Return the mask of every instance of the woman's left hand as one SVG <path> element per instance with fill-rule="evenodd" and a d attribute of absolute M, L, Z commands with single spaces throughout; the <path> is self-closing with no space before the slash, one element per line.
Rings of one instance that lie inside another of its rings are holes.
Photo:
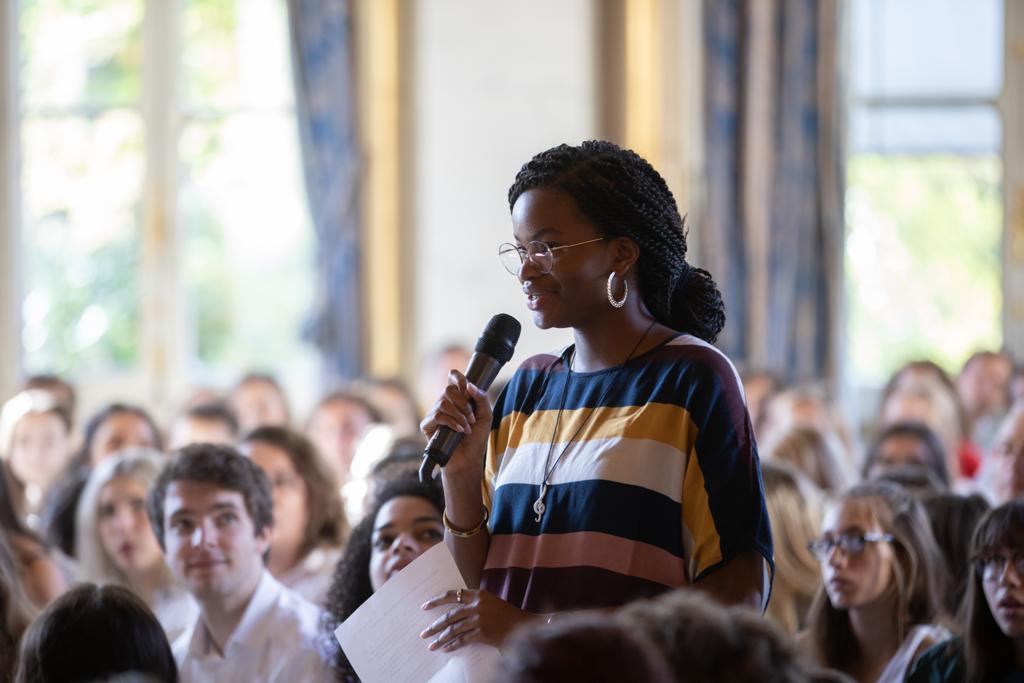
<path fill-rule="evenodd" d="M 443 605 L 453 605 L 427 628 L 420 633 L 421 638 L 433 639 L 428 649 L 450 652 L 472 642 L 479 642 L 499 647 L 509 633 L 521 624 L 541 617 L 518 608 L 490 593 L 482 590 L 460 589 L 447 591 L 432 598 L 421 607 L 427 611 Z"/>

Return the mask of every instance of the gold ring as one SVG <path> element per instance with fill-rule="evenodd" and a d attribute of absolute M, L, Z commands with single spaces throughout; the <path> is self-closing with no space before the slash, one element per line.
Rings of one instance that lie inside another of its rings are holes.
<path fill-rule="evenodd" d="M 457 590 L 457 596 L 456 598 L 458 603 L 463 603 L 463 588 L 462 590 L 461 588 Z"/>

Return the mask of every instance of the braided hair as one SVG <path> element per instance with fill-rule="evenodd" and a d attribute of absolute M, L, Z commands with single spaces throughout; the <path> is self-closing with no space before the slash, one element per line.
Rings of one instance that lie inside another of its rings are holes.
<path fill-rule="evenodd" d="M 662 176 L 645 160 L 634 152 L 605 141 L 587 141 L 578 146 L 562 144 L 538 154 L 520 169 L 508 195 L 510 210 L 522 194 L 532 189 L 546 189 L 562 191 L 572 197 L 581 213 L 605 236 L 627 236 L 639 246 L 638 275 L 641 298 L 657 322 L 713 343 L 724 325 L 725 317 L 721 295 L 710 273 L 686 263 L 686 230 L 673 196 Z"/>

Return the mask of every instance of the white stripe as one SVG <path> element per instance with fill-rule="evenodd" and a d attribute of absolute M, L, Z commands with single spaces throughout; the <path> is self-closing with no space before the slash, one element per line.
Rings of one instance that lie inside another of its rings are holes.
<path fill-rule="evenodd" d="M 638 486 L 660 493 L 681 504 L 683 483 L 688 456 L 680 450 L 661 441 L 615 437 L 574 443 L 555 467 L 549 481 L 551 485 L 596 480 L 602 480 Z M 544 479 L 544 466 L 550 447 L 550 443 L 526 443 L 504 452 L 496 480 L 497 487 L 507 484 L 526 484 L 539 485 Z M 556 443 L 551 452 L 550 463 L 554 463 L 564 447 L 564 443 Z"/>

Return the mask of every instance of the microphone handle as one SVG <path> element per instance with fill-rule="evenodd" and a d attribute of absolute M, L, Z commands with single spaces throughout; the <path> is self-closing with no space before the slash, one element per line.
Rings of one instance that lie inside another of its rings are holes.
<path fill-rule="evenodd" d="M 440 426 L 430 440 L 424 453 L 424 468 L 431 461 L 441 467 L 446 466 L 454 451 L 461 441 L 463 434 L 455 431 L 445 426 Z M 478 352 L 473 354 L 466 372 L 467 380 L 483 391 L 487 390 L 493 382 L 504 363 L 487 354 Z M 430 471 L 434 470 L 434 465 L 430 465 Z M 423 477 L 423 470 L 421 466 L 421 480 Z"/>

